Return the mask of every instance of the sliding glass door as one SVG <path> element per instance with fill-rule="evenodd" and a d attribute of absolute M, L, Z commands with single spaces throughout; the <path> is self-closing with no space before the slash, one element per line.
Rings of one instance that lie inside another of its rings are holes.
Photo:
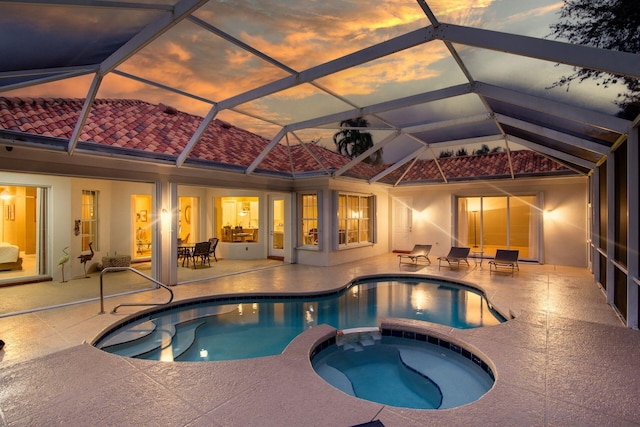
<path fill-rule="evenodd" d="M 47 218 L 46 206 L 47 188 L 43 187 L 12 185 L 0 185 L 0 206 L 2 214 L 0 218 L 0 284 L 23 281 L 27 282 L 47 274 L 46 253 L 43 249 L 47 245 L 46 225 L 43 221 Z"/>
<path fill-rule="evenodd" d="M 471 247 L 473 251 L 482 252 L 484 256 L 493 257 L 497 249 L 517 249 L 521 259 L 538 260 L 539 234 L 541 216 L 537 196 L 531 195 L 529 196 L 499 196 L 459 197 L 457 203 L 457 239 L 459 245 Z"/>

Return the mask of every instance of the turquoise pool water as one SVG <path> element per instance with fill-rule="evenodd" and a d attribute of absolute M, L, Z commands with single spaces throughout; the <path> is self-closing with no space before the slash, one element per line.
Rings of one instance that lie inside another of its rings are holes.
<path fill-rule="evenodd" d="M 375 339 L 365 339 L 365 346 L 358 343 L 333 345 L 317 353 L 312 359 L 312 364 L 317 373 L 327 382 L 347 394 L 363 399 L 387 405 L 418 409 L 444 409 L 457 407 L 474 401 L 490 390 L 494 383 L 493 376 L 471 357 L 465 357 L 462 351 L 454 351 L 437 344 L 387 336 L 383 336 Z"/>
<path fill-rule="evenodd" d="M 129 322 L 99 338 L 95 345 L 103 350 L 129 357 L 168 361 L 206 361 L 242 359 L 279 354 L 300 333 L 319 324 L 328 324 L 338 329 L 378 326 L 380 317 L 394 317 L 422 320 L 463 329 L 495 325 L 506 320 L 493 310 L 481 292 L 476 289 L 451 282 L 407 277 L 380 277 L 355 282 L 341 292 L 329 295 L 311 296 L 292 295 L 279 297 L 247 296 L 217 299 L 162 309 L 139 318 L 133 318 Z"/>

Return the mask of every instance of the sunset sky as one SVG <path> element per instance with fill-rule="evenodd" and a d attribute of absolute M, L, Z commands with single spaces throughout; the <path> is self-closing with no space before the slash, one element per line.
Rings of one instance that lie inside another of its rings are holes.
<path fill-rule="evenodd" d="M 431 24 L 416 0 L 363 1 L 211 0 L 193 14 L 195 20 L 184 20 L 117 67 L 118 71 L 178 89 L 213 102 L 218 102 L 287 76 L 287 72 L 236 46 L 194 22 L 199 20 L 228 34 L 295 71 L 301 71 Z M 318 85 L 343 98 L 338 98 L 310 84 L 304 84 L 239 106 L 238 110 L 248 115 L 223 110 L 217 117 L 270 138 L 286 124 L 464 83 L 466 79 L 443 42 L 436 40 L 317 80 Z M 94 63 L 133 34 L 165 13 L 160 10 L 62 6 L 0 2 L 0 53 L 3 59 L 0 71 L 0 88 L 13 80 L 8 77 L 11 71 Z M 620 88 L 603 89 L 587 82 L 567 88 L 546 89 L 561 76 L 572 73 L 571 67 L 463 46 L 453 45 L 474 79 L 546 97 L 611 113 L 616 111 L 615 98 Z M 440 0 L 426 2 L 440 22 L 543 38 L 550 36 L 549 25 L 557 20 L 562 2 L 557 0 Z M 102 83 L 97 98 L 129 98 L 170 105 L 183 111 L 205 116 L 213 104 L 196 100 L 116 74 L 109 74 Z M 477 96 L 468 95 L 399 112 L 403 125 L 424 121 L 434 122 L 462 114 L 471 115 L 485 112 Z M 83 76 L 51 83 L 0 92 L 0 96 L 60 97 L 86 97 L 93 76 Z M 335 131 L 335 123 L 329 130 L 311 129 L 297 133 L 305 142 L 314 139 L 327 143 Z M 376 139 L 384 138 L 386 132 L 373 132 Z M 156 5 L 174 1 L 141 1 Z M 389 119 L 400 119 L 390 114 Z"/>

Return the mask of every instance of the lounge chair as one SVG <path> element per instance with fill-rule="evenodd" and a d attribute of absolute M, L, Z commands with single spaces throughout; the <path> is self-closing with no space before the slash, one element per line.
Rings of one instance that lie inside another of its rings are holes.
<path fill-rule="evenodd" d="M 419 259 L 423 259 L 430 264 L 432 264 L 428 256 L 431 249 L 433 245 L 414 245 L 413 249 L 409 253 L 403 254 L 398 254 L 399 261 L 399 265 L 403 263 L 412 264 L 417 265 Z M 403 261 L 406 257 L 410 261 Z"/>
<path fill-rule="evenodd" d="M 468 258 L 470 251 L 470 247 L 452 247 L 448 255 L 444 256 L 438 258 L 439 262 L 439 270 L 443 261 L 446 261 L 451 269 L 452 264 L 456 264 L 459 269 L 460 263 L 463 262 L 469 266 Z"/>
<path fill-rule="evenodd" d="M 494 270 L 497 271 L 499 267 L 511 268 L 511 274 L 513 277 L 515 269 L 519 271 L 518 260 L 519 254 L 519 250 L 511 250 L 497 249 L 495 257 L 493 260 L 489 261 L 490 273 Z"/>

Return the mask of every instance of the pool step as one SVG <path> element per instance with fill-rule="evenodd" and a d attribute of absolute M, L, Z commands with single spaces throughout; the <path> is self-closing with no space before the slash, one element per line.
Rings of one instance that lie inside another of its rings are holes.
<path fill-rule="evenodd" d="M 142 335 L 135 339 L 125 340 L 126 337 L 121 337 L 119 343 L 110 345 L 102 345 L 101 348 L 107 351 L 126 357 L 137 357 L 153 351 L 161 350 L 168 347 L 171 343 L 175 334 L 175 325 L 165 325 L 159 326 L 155 324 L 151 331 Z"/>
<path fill-rule="evenodd" d="M 351 382 L 343 372 L 326 364 L 323 364 L 316 367 L 317 373 L 330 384 L 347 394 L 352 396 L 356 396 L 353 386 Z"/>
<path fill-rule="evenodd" d="M 106 351 L 126 357 L 145 358 L 156 360 L 174 360 L 186 352 L 194 344 L 197 328 L 207 322 L 202 319 L 204 312 L 195 310 L 192 312 L 186 310 L 186 315 L 178 317 L 173 313 L 143 322 L 110 337 L 97 347 Z M 226 306 L 213 307 L 205 312 L 204 315 L 217 315 L 232 311 L 238 305 L 224 305 Z M 184 318 L 189 319 L 180 322 Z"/>
<path fill-rule="evenodd" d="M 203 319 L 200 321 L 191 321 L 185 324 L 178 325 L 177 329 L 179 333 L 176 336 L 172 342 L 173 356 L 175 360 L 188 350 L 194 344 L 197 329 L 202 325 L 206 323 Z"/>
<path fill-rule="evenodd" d="M 442 394 L 442 401 L 440 409 L 451 408 L 463 405 L 477 399 L 493 386 L 493 381 L 482 372 L 478 372 L 479 368 L 470 361 L 449 352 L 430 351 L 428 356 L 424 351 L 418 351 L 408 348 L 400 348 L 399 353 L 403 364 L 431 380 L 438 385 Z"/>
<path fill-rule="evenodd" d="M 156 330 L 157 326 L 153 321 L 147 321 L 130 328 L 121 330 L 116 334 L 111 335 L 108 339 L 100 343 L 99 348 L 103 349 L 109 347 L 118 345 L 144 338 L 152 333 Z"/>
<path fill-rule="evenodd" d="M 344 350 L 362 351 L 365 347 L 374 345 L 381 341 L 381 335 L 378 327 L 364 327 L 360 328 L 345 329 L 339 332 L 336 339 L 336 344 Z"/>

